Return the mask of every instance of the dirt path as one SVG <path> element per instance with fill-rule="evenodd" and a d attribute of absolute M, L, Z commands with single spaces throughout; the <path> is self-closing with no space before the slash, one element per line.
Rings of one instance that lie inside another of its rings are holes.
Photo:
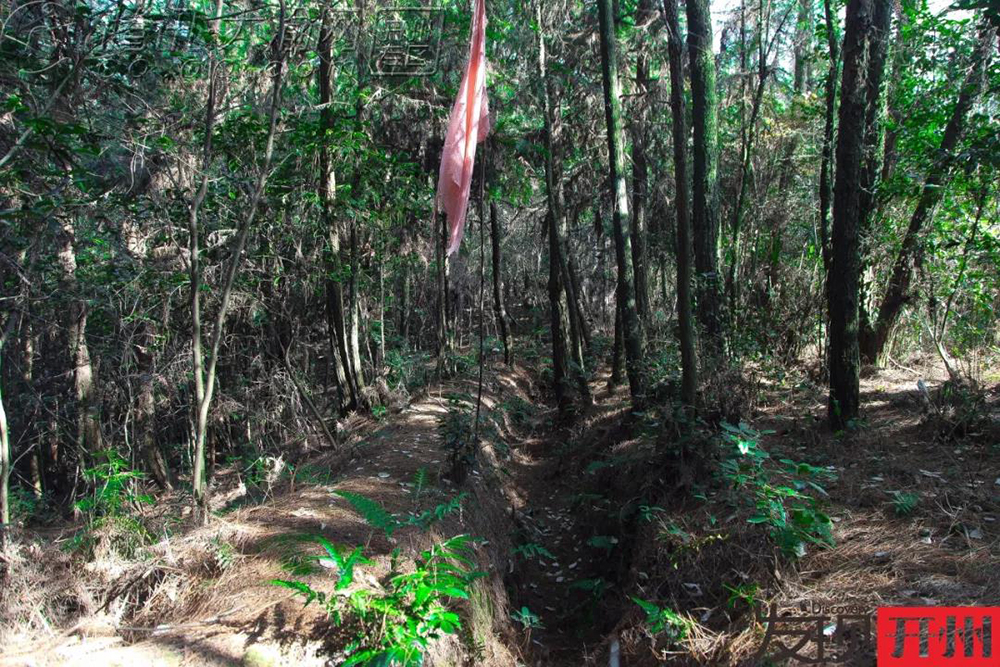
<path fill-rule="evenodd" d="M 539 665 L 577 667 L 599 655 L 607 655 L 607 634 L 613 624 L 602 617 L 601 598 L 608 590 L 613 577 L 612 554 L 618 546 L 618 538 L 595 527 L 595 517 L 607 511 L 600 494 L 586 492 L 589 480 L 574 459 L 574 447 L 588 431 L 626 408 L 627 391 L 608 392 L 606 375 L 599 375 L 591 387 L 595 401 L 571 428 L 558 427 L 556 411 L 549 407 L 535 419 L 543 426 L 519 445 L 511 467 L 511 483 L 516 490 L 520 552 L 515 561 L 518 568 L 515 616 L 524 606 L 537 616 L 539 626 L 530 630 L 532 653 Z"/>
<path fill-rule="evenodd" d="M 146 592 L 140 605 L 129 608 L 127 621 L 120 622 L 103 613 L 62 636 L 56 633 L 42 640 L 34 636 L 30 645 L 5 646 L 0 665 L 158 665 L 176 667 L 184 665 L 322 665 L 343 646 L 324 646 L 318 634 L 326 621 L 315 605 L 306 609 L 284 591 L 267 584 L 267 580 L 286 576 L 281 567 L 287 537 L 320 533 L 337 544 L 365 544 L 365 554 L 374 561 L 372 577 L 387 573 L 390 554 L 397 547 L 413 555 L 442 535 L 466 532 L 480 535 L 508 511 L 499 488 L 474 469 L 461 489 L 445 477 L 450 466 L 438 430 L 439 419 L 448 411 L 450 392 L 470 393 L 469 383 L 452 383 L 432 388 L 405 409 L 366 429 L 363 437 L 352 442 L 347 453 L 320 455 L 300 464 L 293 487 L 281 483 L 264 502 L 244 503 L 238 496 L 227 504 L 241 507 L 221 513 L 208 528 L 196 528 L 152 547 L 157 583 Z M 423 510 L 465 491 L 470 495 L 460 516 L 448 519 L 426 534 L 414 528 L 398 531 L 391 540 L 373 530 L 334 490 L 354 492 L 379 501 L 388 511 L 399 514 Z M 514 665 L 513 657 L 497 636 L 483 636 L 483 649 L 494 665 Z M 233 546 L 232 564 L 221 571 L 205 572 L 213 543 Z M 414 481 L 419 471 L 427 472 L 427 490 L 414 494 Z M 303 578 L 319 590 L 329 586 L 328 576 Z M 233 495 L 220 489 L 215 492 L 220 504 Z M 128 633 L 117 632 L 122 625 L 132 628 Z"/>

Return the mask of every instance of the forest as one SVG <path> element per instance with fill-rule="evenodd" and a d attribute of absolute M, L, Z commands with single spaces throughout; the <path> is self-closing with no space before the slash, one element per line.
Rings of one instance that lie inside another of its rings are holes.
<path fill-rule="evenodd" d="M 947 655 L 991 655 L 990 611 L 1000 609 L 1000 3 L 990 0 L 0 0 L 0 665 L 432 666 L 887 665 L 892 645 L 879 629 L 886 609 L 971 608 L 958 650 L 952 616 Z M 896 651 L 918 651 L 898 624 Z"/>

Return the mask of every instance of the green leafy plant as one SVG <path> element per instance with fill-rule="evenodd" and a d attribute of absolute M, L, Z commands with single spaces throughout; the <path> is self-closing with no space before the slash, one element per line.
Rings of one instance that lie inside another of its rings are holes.
<path fill-rule="evenodd" d="M 128 469 L 128 463 L 122 457 L 112 450 L 103 450 L 97 454 L 97 459 L 104 459 L 91 468 L 84 470 L 83 476 L 93 487 L 91 495 L 77 502 L 75 506 L 78 510 L 93 517 L 110 516 L 119 515 L 128 504 L 135 505 L 153 503 L 151 496 L 133 492 L 134 482 L 145 478 L 145 474 Z"/>
<path fill-rule="evenodd" d="M 464 478 L 465 474 L 475 466 L 477 445 L 475 438 L 474 418 L 467 406 L 462 395 L 449 395 L 448 411 L 439 419 L 439 430 L 443 447 L 447 452 L 450 460 L 451 474 L 453 479 L 460 480 Z"/>
<path fill-rule="evenodd" d="M 919 503 L 920 497 L 917 493 L 898 491 L 892 491 L 892 504 L 894 512 L 898 517 L 904 517 L 914 513 Z"/>
<path fill-rule="evenodd" d="M 323 547 L 323 555 L 311 557 L 316 562 L 335 571 L 336 581 L 331 595 L 298 580 L 272 580 L 271 584 L 291 590 L 304 598 L 306 606 L 317 601 L 338 625 L 350 621 L 354 623 L 355 637 L 347 647 L 348 658 L 341 666 L 364 665 L 368 667 L 398 665 L 402 667 L 422 665 L 424 652 L 431 641 L 445 634 L 454 634 L 462 627 L 458 614 L 448 608 L 446 602 L 453 598 L 468 599 L 474 580 L 486 575 L 474 569 L 471 556 L 474 539 L 467 535 L 458 535 L 421 552 L 411 572 L 399 572 L 397 558 L 393 557 L 393 569 L 385 587 L 355 585 L 354 569 L 369 562 L 363 558 L 362 547 L 342 550 L 320 536 L 313 539 Z"/>
<path fill-rule="evenodd" d="M 396 517 L 383 508 L 380 503 L 363 495 L 347 491 L 335 491 L 334 493 L 348 501 L 351 505 L 365 520 L 371 526 L 383 531 L 387 537 L 391 537 L 394 531 L 403 525 Z"/>
<path fill-rule="evenodd" d="M 415 500 L 419 501 L 421 495 L 426 489 L 428 485 L 428 475 L 426 467 L 420 467 L 415 473 L 412 481 L 408 488 Z"/>
<path fill-rule="evenodd" d="M 657 513 L 665 512 L 665 508 L 658 506 L 653 506 L 645 504 L 641 504 L 638 509 L 640 518 L 642 521 L 648 523 L 653 521 Z"/>
<path fill-rule="evenodd" d="M 542 557 L 554 560 L 557 558 L 543 546 L 536 543 L 526 543 L 513 548 L 512 553 L 515 557 L 519 556 L 528 559 L 538 558 Z"/>
<path fill-rule="evenodd" d="M 415 526 L 425 530 L 448 515 L 461 509 L 461 505 L 467 494 L 462 492 L 450 500 L 422 512 L 408 514 L 403 520 L 389 512 L 378 502 L 361 494 L 345 491 L 335 491 L 334 493 L 348 501 L 351 505 L 365 520 L 370 526 L 384 532 L 387 538 L 400 528 L 407 526 Z"/>
<path fill-rule="evenodd" d="M 540 629 L 544 629 L 544 625 L 538 615 L 533 612 L 526 606 L 523 606 L 519 609 L 511 613 L 511 618 L 521 625 L 525 630 Z"/>
<path fill-rule="evenodd" d="M 134 491 L 135 483 L 144 478 L 144 474 L 129 469 L 127 462 L 113 450 L 104 450 L 96 454 L 100 462 L 83 472 L 84 477 L 93 486 L 90 495 L 77 502 L 74 507 L 85 516 L 86 526 L 69 542 L 70 548 L 92 553 L 97 543 L 98 532 L 105 539 L 110 550 L 126 558 L 132 558 L 138 550 L 152 542 L 152 536 L 141 520 L 128 511 L 153 502 L 152 497 Z"/>
<path fill-rule="evenodd" d="M 747 605 L 747 607 L 752 609 L 757 606 L 759 592 L 759 586 L 755 583 L 740 584 L 733 586 L 724 583 L 724 587 L 730 594 L 727 600 L 727 608 L 734 609 L 740 603 Z"/>
<path fill-rule="evenodd" d="M 570 584 L 569 588 L 584 591 L 590 594 L 594 599 L 599 599 L 603 596 L 609 585 L 607 581 L 601 578 L 589 578 L 578 580 Z"/>
<path fill-rule="evenodd" d="M 618 539 L 612 536 L 600 535 L 591 537 L 586 541 L 589 546 L 609 552 L 613 550 L 618 542 Z"/>
<path fill-rule="evenodd" d="M 822 510 L 821 503 L 805 491 L 812 490 L 826 495 L 825 490 L 815 480 L 831 475 L 826 469 L 784 459 L 780 461 L 784 475 L 793 479 L 787 483 L 772 481 L 772 473 L 765 464 L 770 455 L 759 446 L 759 438 L 763 434 L 744 424 L 737 426 L 722 422 L 723 438 L 731 447 L 721 466 L 722 474 L 736 490 L 749 491 L 756 511 L 747 521 L 768 526 L 772 538 L 783 553 L 791 557 L 802 557 L 808 544 L 826 547 L 833 546 L 832 522 Z"/>
<path fill-rule="evenodd" d="M 211 539 L 208 546 L 208 551 L 211 557 L 211 567 L 220 572 L 222 572 L 230 568 L 237 558 L 236 549 L 231 544 L 218 536 Z"/>
<path fill-rule="evenodd" d="M 631 599 L 646 613 L 646 623 L 651 633 L 655 635 L 665 632 L 671 642 L 685 638 L 694 629 L 694 622 L 688 618 L 667 607 L 660 607 L 655 604 L 634 596 Z"/>

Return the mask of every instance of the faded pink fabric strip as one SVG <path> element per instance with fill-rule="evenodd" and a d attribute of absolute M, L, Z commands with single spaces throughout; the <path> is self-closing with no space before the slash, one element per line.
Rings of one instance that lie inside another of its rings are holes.
<path fill-rule="evenodd" d="M 483 140 L 490 130 L 488 104 L 486 92 L 485 28 L 486 24 L 485 0 L 475 0 L 472 24 L 469 60 L 450 117 L 441 159 L 436 206 L 447 214 L 449 226 L 449 243 L 446 254 L 450 255 L 458 249 L 464 232 L 477 144 Z"/>

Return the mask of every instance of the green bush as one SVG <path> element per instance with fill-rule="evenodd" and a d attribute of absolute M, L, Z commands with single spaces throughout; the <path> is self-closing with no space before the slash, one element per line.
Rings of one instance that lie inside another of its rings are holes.
<path fill-rule="evenodd" d="M 759 446 L 760 433 L 744 424 L 737 426 L 722 422 L 723 438 L 730 447 L 721 467 L 723 476 L 735 490 L 749 492 L 756 512 L 748 519 L 749 523 L 767 525 L 772 538 L 782 552 L 791 557 L 800 557 L 805 554 L 807 545 L 812 544 L 823 547 L 833 547 L 832 524 L 830 519 L 822 510 L 820 501 L 805 491 L 814 491 L 822 495 L 827 493 L 816 481 L 831 474 L 824 469 L 786 459 L 779 460 L 788 483 L 775 482 L 772 478 L 772 471 L 764 464 L 771 456 Z"/>

